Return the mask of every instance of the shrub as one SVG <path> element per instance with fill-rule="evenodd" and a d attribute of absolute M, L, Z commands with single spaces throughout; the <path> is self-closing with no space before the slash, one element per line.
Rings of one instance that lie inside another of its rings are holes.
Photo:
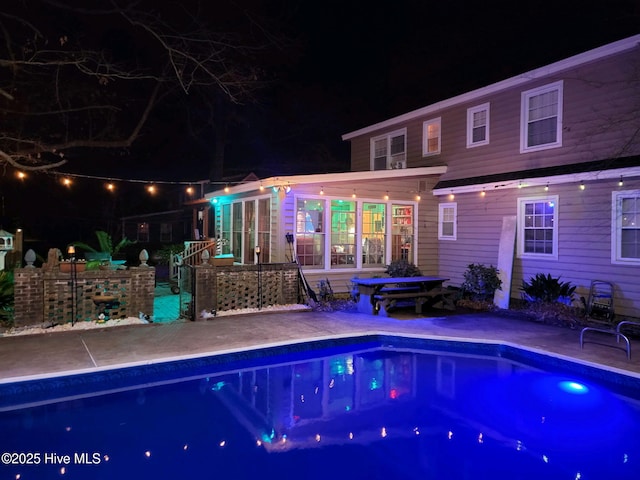
<path fill-rule="evenodd" d="M 559 277 L 555 278 L 548 274 L 547 275 L 539 273 L 529 279 L 529 282 L 523 280 L 521 290 L 524 294 L 525 298 L 534 302 L 549 303 L 560 302 L 571 304 L 576 286 L 572 286 L 570 282 L 561 282 Z"/>
<path fill-rule="evenodd" d="M 14 286 L 13 273 L 9 271 L 0 271 L 0 324 L 10 325 L 13 321 L 14 303 Z"/>
<path fill-rule="evenodd" d="M 488 300 L 492 298 L 496 290 L 501 289 L 502 285 L 502 280 L 498 277 L 499 270 L 493 266 L 486 266 L 482 264 L 470 264 L 464 274 L 464 281 L 461 287 L 464 295 L 470 296 L 475 300 Z"/>
<path fill-rule="evenodd" d="M 391 262 L 387 267 L 385 273 L 392 277 L 408 277 L 421 276 L 422 274 L 419 268 L 415 265 L 403 259 L 399 259 Z"/>

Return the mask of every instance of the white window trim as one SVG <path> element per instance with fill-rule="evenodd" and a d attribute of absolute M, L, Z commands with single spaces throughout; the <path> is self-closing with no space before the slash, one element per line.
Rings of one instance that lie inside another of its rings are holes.
<path fill-rule="evenodd" d="M 451 241 L 452 240 L 457 240 L 457 202 L 452 202 L 448 203 L 439 203 L 438 228 L 438 239 L 441 240 Z M 444 208 L 454 208 L 453 233 L 450 237 L 443 234 Z"/>
<path fill-rule="evenodd" d="M 423 126 L 422 131 L 423 135 L 422 148 L 422 153 L 423 157 L 436 155 L 441 153 L 442 129 L 441 121 L 441 117 L 437 117 L 423 122 Z M 429 125 L 433 125 L 437 124 L 439 128 L 438 144 L 437 151 L 431 152 L 428 151 L 428 138 L 427 131 Z"/>
<path fill-rule="evenodd" d="M 471 148 L 483 145 L 489 144 L 489 136 L 490 114 L 490 103 L 487 103 L 473 107 L 467 109 L 467 148 Z M 485 137 L 485 139 L 481 141 L 473 142 L 473 114 L 486 110 Z"/>
<path fill-rule="evenodd" d="M 563 106 L 563 80 L 556 82 L 523 92 L 521 94 L 521 120 L 520 143 L 520 153 L 525 153 L 561 147 L 562 145 Z M 537 145 L 531 147 L 527 146 L 528 130 L 529 123 L 528 120 L 528 101 L 530 97 L 542 94 L 553 90 L 558 90 L 558 110 L 557 115 L 556 138 L 555 142 L 542 145 Z"/>
<path fill-rule="evenodd" d="M 523 197 L 517 199 L 518 204 L 517 207 L 517 254 L 518 258 L 526 258 L 544 260 L 558 260 L 558 235 L 559 213 L 559 199 L 558 195 L 553 195 L 549 196 Z M 524 207 L 526 203 L 533 202 L 539 202 L 541 201 L 550 201 L 554 202 L 554 214 L 553 237 L 553 254 L 546 254 L 524 252 Z"/>
<path fill-rule="evenodd" d="M 404 166 L 406 169 L 407 147 L 407 128 L 403 128 L 385 134 L 370 138 L 370 170 L 374 172 L 375 146 L 375 142 L 385 138 L 387 142 L 387 150 L 386 159 L 387 169 L 391 169 L 391 138 L 403 135 L 404 137 Z"/>
<path fill-rule="evenodd" d="M 640 190 L 628 190 L 626 191 L 616 191 L 612 192 L 612 209 L 611 232 L 611 263 L 619 265 L 640 265 L 640 259 L 626 258 L 621 257 L 620 253 L 621 251 L 621 216 L 619 213 L 622 199 L 626 197 L 640 197 Z"/>

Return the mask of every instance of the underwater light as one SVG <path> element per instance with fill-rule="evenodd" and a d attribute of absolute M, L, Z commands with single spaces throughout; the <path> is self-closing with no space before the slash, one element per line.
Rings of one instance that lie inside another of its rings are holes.
<path fill-rule="evenodd" d="M 583 384 L 577 382 L 571 381 L 561 381 L 558 385 L 563 391 L 570 393 L 583 395 L 589 393 L 589 388 Z"/>

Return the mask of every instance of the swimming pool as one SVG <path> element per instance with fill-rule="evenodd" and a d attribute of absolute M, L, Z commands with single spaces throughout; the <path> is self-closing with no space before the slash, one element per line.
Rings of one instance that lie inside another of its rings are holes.
<path fill-rule="evenodd" d="M 431 479 L 637 479 L 640 474 L 640 444 L 636 439 L 640 421 L 640 386 L 637 378 L 505 345 L 374 335 L 277 346 L 200 358 L 0 385 L 1 477 L 21 480 L 49 478 L 112 479 L 260 478 Z"/>

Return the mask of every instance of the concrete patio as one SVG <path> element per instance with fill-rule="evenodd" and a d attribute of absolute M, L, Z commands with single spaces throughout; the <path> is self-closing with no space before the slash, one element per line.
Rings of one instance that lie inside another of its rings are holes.
<path fill-rule="evenodd" d="M 430 338 L 468 339 L 503 343 L 535 349 L 624 372 L 640 378 L 640 340 L 631 336 L 631 360 L 627 359 L 622 343 L 617 344 L 614 336 L 591 332 L 582 350 L 579 343 L 580 330 L 548 325 L 517 317 L 488 313 L 456 314 L 434 311 L 428 316 L 419 317 L 410 310 L 398 310 L 393 318 L 387 318 L 350 312 L 322 312 L 308 311 L 226 316 L 193 322 L 181 320 L 171 322 L 133 325 L 100 329 L 29 335 L 0 337 L 0 382 L 9 382 L 30 377 L 53 376 L 70 373 L 220 353 L 224 351 L 248 349 L 268 345 L 296 342 L 330 337 L 382 333 L 426 336 Z"/>

